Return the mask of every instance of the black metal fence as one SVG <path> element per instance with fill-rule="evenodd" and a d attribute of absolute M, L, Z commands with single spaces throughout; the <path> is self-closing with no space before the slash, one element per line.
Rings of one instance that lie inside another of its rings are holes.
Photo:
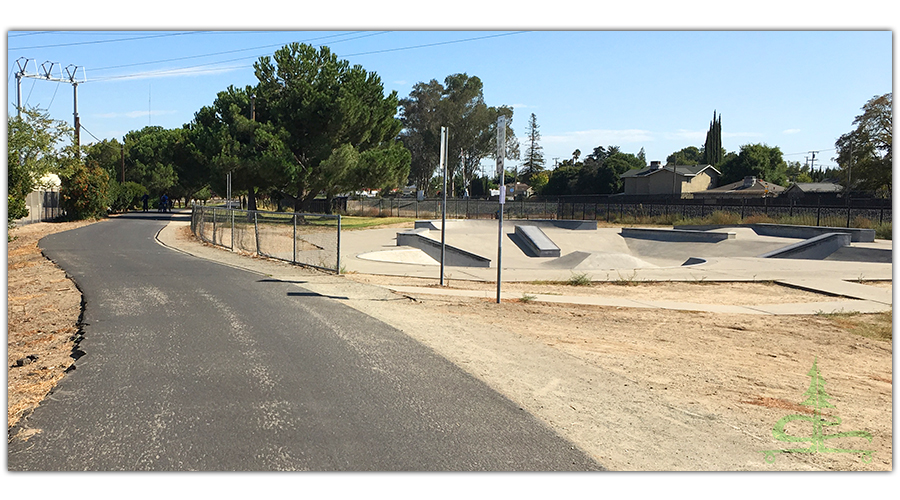
<path fill-rule="evenodd" d="M 732 223 L 773 221 L 803 225 L 841 227 L 859 227 L 892 222 L 892 208 L 890 199 L 851 199 L 849 203 L 812 203 L 808 200 L 781 198 L 699 200 L 695 199 L 607 197 L 567 197 L 539 200 L 508 200 L 504 207 L 504 216 L 513 219 L 559 219 L 602 220 L 609 222 L 644 222 L 659 221 L 670 223 L 686 220 L 712 219 L 707 223 Z M 346 200 L 345 214 L 361 216 L 387 216 L 417 218 L 437 218 L 441 216 L 442 199 L 417 200 L 410 198 L 360 198 Z M 498 200 L 454 199 L 447 199 L 447 218 L 486 219 L 496 218 L 499 211 Z"/>

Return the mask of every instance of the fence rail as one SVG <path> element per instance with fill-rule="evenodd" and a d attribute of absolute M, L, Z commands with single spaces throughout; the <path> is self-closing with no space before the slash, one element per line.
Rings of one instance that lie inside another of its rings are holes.
<path fill-rule="evenodd" d="M 780 222 L 802 225 L 844 227 L 892 223 L 892 209 L 889 200 L 854 200 L 846 205 L 800 204 L 791 201 L 764 199 L 747 201 L 731 200 L 714 204 L 693 200 L 632 201 L 609 198 L 594 201 L 562 198 L 555 200 L 509 200 L 504 206 L 504 216 L 513 219 L 543 219 L 604 220 L 608 222 L 639 222 L 643 220 L 656 220 L 701 219 L 716 214 L 718 218 L 735 222 L 772 219 Z M 439 218 L 441 214 L 441 199 L 418 200 L 403 198 L 361 198 L 346 200 L 346 214 L 362 216 L 388 216 L 418 218 Z M 447 218 L 489 219 L 498 217 L 499 207 L 497 200 L 447 199 Z"/>
<path fill-rule="evenodd" d="M 340 273 L 341 267 L 340 254 L 341 216 L 303 213 L 287 213 L 233 209 L 192 205 L 191 231 L 203 241 L 235 251 L 259 255 L 297 264 Z"/>

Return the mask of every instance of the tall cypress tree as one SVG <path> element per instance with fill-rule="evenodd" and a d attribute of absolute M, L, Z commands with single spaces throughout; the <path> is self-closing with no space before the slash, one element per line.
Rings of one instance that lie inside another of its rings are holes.
<path fill-rule="evenodd" d="M 706 141 L 704 147 L 704 163 L 715 166 L 721 162 L 723 158 L 723 152 L 721 138 L 721 114 L 717 115 L 715 110 L 713 118 L 706 136 Z"/>

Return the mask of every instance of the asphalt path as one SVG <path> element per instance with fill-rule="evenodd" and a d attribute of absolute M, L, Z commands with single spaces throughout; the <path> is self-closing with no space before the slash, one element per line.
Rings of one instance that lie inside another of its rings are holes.
<path fill-rule="evenodd" d="M 75 367 L 40 406 L 10 433 L 25 429 L 41 430 L 26 441 L 12 439 L 8 444 L 8 470 L 172 470 L 241 471 L 277 470 L 428 471 L 513 471 L 600 470 L 601 466 L 511 401 L 403 333 L 340 303 L 341 297 L 325 297 L 304 289 L 302 281 L 286 282 L 179 253 L 158 244 L 154 236 L 173 218 L 183 215 L 150 213 L 126 215 L 45 238 L 39 243 L 45 254 L 70 274 L 84 295 L 83 335 Z"/>

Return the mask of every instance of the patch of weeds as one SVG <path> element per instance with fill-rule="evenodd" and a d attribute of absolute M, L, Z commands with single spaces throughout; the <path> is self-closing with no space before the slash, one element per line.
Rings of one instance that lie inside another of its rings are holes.
<path fill-rule="evenodd" d="M 567 282 L 568 285 L 573 286 L 591 286 L 592 282 L 591 276 L 586 273 L 580 273 L 576 274 L 572 274 L 572 275 Z"/>
<path fill-rule="evenodd" d="M 523 294 L 521 298 L 520 297 L 519 302 L 525 303 L 529 303 L 534 301 L 537 297 L 535 295 Z"/>
<path fill-rule="evenodd" d="M 637 284 L 636 278 L 637 270 L 633 270 L 631 276 L 622 276 L 617 270 L 618 277 L 613 283 L 617 285 L 626 286 L 633 286 Z"/>
<path fill-rule="evenodd" d="M 828 320 L 835 326 L 850 333 L 877 340 L 886 341 L 892 341 L 892 311 L 888 311 L 880 313 L 864 314 L 857 312 L 840 312 L 826 313 L 819 311 L 817 315 Z"/>

